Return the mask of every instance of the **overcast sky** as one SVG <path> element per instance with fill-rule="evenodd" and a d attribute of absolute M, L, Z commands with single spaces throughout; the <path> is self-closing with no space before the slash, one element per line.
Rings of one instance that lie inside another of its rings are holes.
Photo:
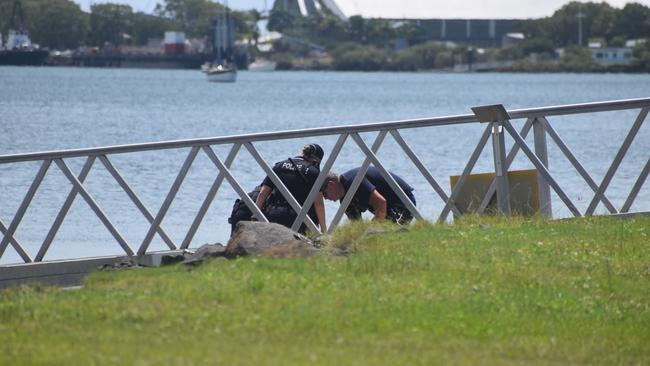
<path fill-rule="evenodd" d="M 556 10 L 570 1 L 564 0 L 335 0 L 343 12 L 348 16 L 359 14 L 365 17 L 414 18 L 536 18 L 550 15 Z M 163 0 L 75 0 L 85 10 L 89 10 L 90 4 L 108 2 L 129 4 L 137 11 L 150 13 L 158 2 L 162 4 Z M 273 4 L 273 0 L 229 0 L 228 3 L 233 9 L 246 10 L 253 8 L 263 10 L 266 3 L 269 9 Z M 629 1 L 623 0 L 608 0 L 609 4 L 619 8 Z M 634 1 L 650 7 L 650 0 L 638 0 Z"/>

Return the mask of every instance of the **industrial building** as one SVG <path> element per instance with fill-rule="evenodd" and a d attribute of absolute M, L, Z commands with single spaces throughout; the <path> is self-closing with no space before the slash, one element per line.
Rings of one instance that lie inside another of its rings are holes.
<path fill-rule="evenodd" d="M 389 14 L 380 18 L 401 22 L 411 21 L 418 25 L 423 31 L 423 37 L 425 41 L 438 41 L 470 44 L 481 47 L 501 47 L 505 37 L 509 34 L 517 31 L 517 24 L 521 21 L 517 19 L 471 19 L 449 18 L 426 18 L 400 17 Z M 343 7 L 337 4 L 343 0 L 276 0 L 273 9 L 285 11 L 296 16 L 311 16 L 323 12 L 325 8 L 342 19 L 347 19 L 348 15 L 342 11 Z M 430 6 L 435 9 L 433 1 Z"/>

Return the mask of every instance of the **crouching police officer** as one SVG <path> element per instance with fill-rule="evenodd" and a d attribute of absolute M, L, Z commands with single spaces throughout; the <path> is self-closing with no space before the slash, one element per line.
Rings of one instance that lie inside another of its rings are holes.
<path fill-rule="evenodd" d="M 278 162 L 274 165 L 273 170 L 296 200 L 302 207 L 320 172 L 320 165 L 324 152 L 319 144 L 310 144 L 303 147 L 301 155 Z M 255 202 L 270 222 L 278 223 L 290 228 L 296 218 L 297 214 L 275 186 L 271 179 L 267 176 L 262 183 L 260 190 Z M 319 225 L 321 231 L 325 232 L 326 228 L 324 204 L 322 192 L 318 192 L 313 205 L 309 211 L 310 218 Z M 303 224 L 299 231 L 304 233 L 307 226 Z"/>
<path fill-rule="evenodd" d="M 228 223 L 231 224 L 231 235 L 235 230 L 237 223 L 241 221 L 251 221 L 253 216 L 252 212 L 241 199 L 236 199 L 232 210 L 231 215 L 228 219 Z M 261 186 L 256 186 L 248 195 L 254 203 L 255 202 L 261 190 Z"/>
<path fill-rule="evenodd" d="M 389 219 L 394 222 L 401 225 L 409 223 L 413 217 L 411 213 L 375 167 L 371 165 L 353 197 L 345 213 L 351 219 L 360 219 L 363 212 L 369 210 L 374 214 L 374 218 L 380 220 Z M 352 183 L 360 168 L 356 168 L 339 175 L 329 172 L 321 190 L 324 198 L 333 201 L 342 200 Z M 389 172 L 394 179 L 415 206 L 416 202 L 412 192 L 414 189 L 396 174 Z"/>

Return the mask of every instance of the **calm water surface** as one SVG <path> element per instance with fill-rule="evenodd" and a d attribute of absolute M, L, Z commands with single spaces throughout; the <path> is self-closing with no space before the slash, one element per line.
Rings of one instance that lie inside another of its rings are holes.
<path fill-rule="evenodd" d="M 0 154 L 5 154 L 181 139 L 462 114 L 470 113 L 470 106 L 502 103 L 508 108 L 536 107 L 650 96 L 650 75 L 498 74 L 370 73 L 307 72 L 239 73 L 236 84 L 210 84 L 199 71 L 0 67 Z M 627 111 L 549 118 L 552 123 L 597 183 L 601 180 L 639 111 Z M 462 126 L 402 131 L 405 137 L 439 182 L 449 192 L 449 176 L 460 174 L 484 127 Z M 151 212 L 157 212 L 189 150 L 114 155 L 110 158 Z M 120 248 L 85 202 L 78 197 L 45 259 L 122 253 Z M 98 161 L 85 185 L 133 248 L 137 249 L 146 234 L 148 223 Z M 53 165 L 15 235 L 31 256 L 35 256 L 71 186 Z M 200 154 L 162 224 L 175 242 L 181 243 L 217 172 L 209 160 Z M 378 154 L 388 167 L 411 182 L 423 213 L 434 220 L 444 204 L 389 137 Z M 37 162 L 0 165 L 0 219 L 8 226 L 38 168 Z M 645 123 L 606 194 L 618 208 L 622 205 L 650 152 L 650 123 Z M 194 239 L 192 247 L 208 242 L 226 242 L 229 230 L 226 220 L 236 193 L 225 183 Z M 594 195 L 554 145 L 549 142 L 550 168 L 582 212 Z M 265 176 L 242 149 L 232 171 L 246 189 L 251 188 Z M 291 140 L 256 144 L 269 163 L 285 158 L 309 141 Z M 348 142 L 334 169 L 340 172 L 360 164 L 363 158 L 355 144 Z M 631 210 L 650 210 L 650 185 L 645 185 Z M 493 170 L 489 144 L 473 172 Z M 569 216 L 567 208 L 554 196 L 555 216 Z M 0 263 L 20 261 L 10 246 Z M 71 159 L 66 162 L 78 174 L 84 159 Z M 329 151 L 335 143 L 334 137 L 317 140 Z M 523 158 L 516 161 L 514 167 L 525 169 L 533 166 Z M 157 236 L 150 248 L 163 250 L 165 246 Z M 328 217 L 332 218 L 337 205 L 328 202 Z M 214 147 L 223 158 L 230 147 Z M 375 137 L 371 134 L 364 137 L 368 143 Z"/>

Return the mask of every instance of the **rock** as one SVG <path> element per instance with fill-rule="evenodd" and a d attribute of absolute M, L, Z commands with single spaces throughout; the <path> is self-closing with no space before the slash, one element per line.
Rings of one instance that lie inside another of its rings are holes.
<path fill-rule="evenodd" d="M 319 253 L 319 249 L 307 243 L 297 240 L 288 242 L 282 243 L 260 253 L 260 255 L 264 256 L 280 258 L 288 258 L 307 257 Z"/>
<path fill-rule="evenodd" d="M 138 268 L 142 267 L 132 260 L 128 259 L 127 260 L 123 260 L 119 262 L 109 264 L 105 264 L 99 267 L 98 270 L 103 271 L 115 271 L 134 268 Z"/>
<path fill-rule="evenodd" d="M 164 266 L 181 262 L 185 260 L 187 257 L 183 254 L 178 254 L 174 255 L 164 255 L 161 257 L 161 261 L 160 266 Z"/>
<path fill-rule="evenodd" d="M 387 230 L 383 228 L 379 227 L 368 227 L 360 237 L 359 239 L 362 239 L 368 236 L 379 234 L 387 232 Z"/>
<path fill-rule="evenodd" d="M 322 234 L 312 239 L 312 241 L 313 245 L 318 248 L 323 248 L 331 238 L 331 235 L 326 234 Z"/>
<path fill-rule="evenodd" d="M 225 251 L 225 256 L 230 257 L 253 255 L 263 255 L 277 257 L 294 257 L 311 255 L 318 251 L 318 250 L 308 238 L 279 224 L 249 221 L 242 221 L 237 224 L 235 231 L 227 244 Z"/>
<path fill-rule="evenodd" d="M 206 258 L 221 257 L 225 255 L 226 247 L 218 243 L 216 244 L 205 244 L 200 247 L 192 254 L 182 261 L 183 264 L 188 265 L 197 265 L 203 262 Z"/>

